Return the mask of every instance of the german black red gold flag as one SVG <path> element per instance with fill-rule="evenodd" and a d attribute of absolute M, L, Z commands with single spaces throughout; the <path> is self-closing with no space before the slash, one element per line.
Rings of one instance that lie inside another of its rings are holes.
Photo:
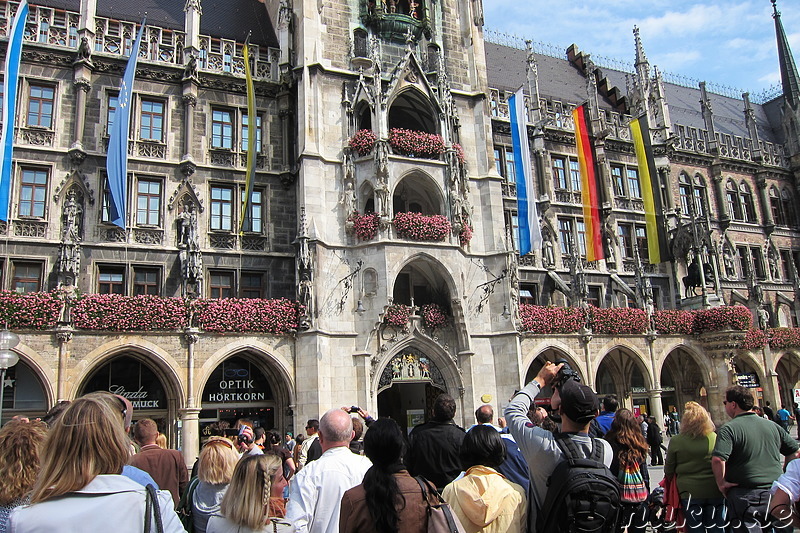
<path fill-rule="evenodd" d="M 646 115 L 633 119 L 630 125 L 640 176 L 642 197 L 644 203 L 649 260 L 649 264 L 657 264 L 671 260 L 663 217 L 662 195 L 654 159 L 649 128 Z"/>
<path fill-rule="evenodd" d="M 596 157 L 594 146 L 590 139 L 588 127 L 590 119 L 586 105 L 580 105 L 574 109 L 573 115 L 578 156 L 581 178 L 581 189 L 586 239 L 586 249 L 587 261 L 596 261 L 604 258 L 603 242 L 601 230 L 600 211 L 603 197 L 597 170 Z"/>

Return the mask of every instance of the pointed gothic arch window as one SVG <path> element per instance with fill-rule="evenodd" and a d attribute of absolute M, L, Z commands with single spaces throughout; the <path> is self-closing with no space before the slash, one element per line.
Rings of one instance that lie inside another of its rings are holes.
<path fill-rule="evenodd" d="M 794 205 L 794 199 L 791 191 L 787 188 L 783 188 L 781 192 L 781 203 L 784 219 L 784 224 L 788 226 L 796 226 L 797 224 L 796 211 Z"/>
<path fill-rule="evenodd" d="M 753 196 L 750 188 L 746 182 L 742 181 L 739 186 L 739 194 L 742 213 L 744 217 L 744 221 L 751 223 L 757 223 L 756 213 L 753 200 Z"/>
<path fill-rule="evenodd" d="M 429 133 L 438 133 L 438 126 L 435 113 L 432 105 L 428 98 L 420 92 L 416 90 L 408 90 L 401 93 L 392 103 L 389 112 L 389 129 L 398 128 Z"/>
<path fill-rule="evenodd" d="M 739 195 L 739 191 L 733 180 L 729 179 L 726 183 L 726 197 L 728 212 L 731 219 L 739 221 L 744 219 L 742 208 L 741 199 Z"/>
<path fill-rule="evenodd" d="M 690 212 L 690 205 L 692 194 L 692 186 L 688 175 L 682 172 L 679 177 L 679 194 L 681 211 L 683 215 L 688 215 Z"/>
<path fill-rule="evenodd" d="M 370 106 L 367 102 L 361 102 L 356 109 L 356 130 L 372 130 L 372 118 Z"/>
<path fill-rule="evenodd" d="M 777 188 L 773 185 L 769 191 L 769 195 L 770 207 L 774 224 L 782 226 L 786 224 L 780 195 Z"/>
<path fill-rule="evenodd" d="M 708 205 L 708 201 L 706 183 L 702 176 L 698 174 L 694 177 L 693 184 L 694 212 L 696 217 L 702 217 L 706 216 Z"/>

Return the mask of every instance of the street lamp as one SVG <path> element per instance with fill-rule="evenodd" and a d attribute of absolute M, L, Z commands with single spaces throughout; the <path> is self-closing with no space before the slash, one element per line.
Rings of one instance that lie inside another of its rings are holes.
<path fill-rule="evenodd" d="M 6 328 L 0 331 L 0 426 L 2 426 L 2 416 L 3 400 L 5 385 L 6 370 L 11 367 L 17 364 L 19 360 L 19 356 L 14 352 L 11 349 L 18 345 L 20 341 L 20 337 Z"/>

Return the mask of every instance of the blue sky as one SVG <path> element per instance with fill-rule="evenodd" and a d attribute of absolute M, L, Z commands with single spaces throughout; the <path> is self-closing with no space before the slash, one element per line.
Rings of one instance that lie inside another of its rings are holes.
<path fill-rule="evenodd" d="M 663 71 L 738 89 L 759 93 L 780 81 L 772 6 L 769 0 L 607 0 L 603 2 L 526 0 L 484 0 L 485 28 L 554 45 L 563 51 L 574 42 L 584 52 L 632 63 L 634 59 L 633 27 L 638 25 L 650 66 L 656 65 Z M 796 62 L 800 59 L 800 3 L 796 0 L 778 0 L 778 7 Z"/>

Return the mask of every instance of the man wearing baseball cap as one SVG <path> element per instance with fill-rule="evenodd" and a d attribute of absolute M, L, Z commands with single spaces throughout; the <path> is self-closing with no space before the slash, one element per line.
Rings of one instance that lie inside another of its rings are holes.
<path fill-rule="evenodd" d="M 536 531 L 536 522 L 539 514 L 548 511 L 541 508 L 547 494 L 548 480 L 558 464 L 564 460 L 564 455 L 556 440 L 556 436 L 551 432 L 534 425 L 527 417 L 528 410 L 536 397 L 543 388 L 553 385 L 563 365 L 547 362 L 534 379 L 514 396 L 504 412 L 509 428 L 530 468 L 533 487 L 532 492 L 535 505 L 531 505 L 530 531 Z M 561 417 L 562 421 L 560 437 L 568 437 L 586 457 L 590 457 L 594 443 L 602 447 L 603 464 L 610 466 L 613 454 L 610 445 L 601 439 L 593 439 L 588 433 L 590 423 L 599 412 L 599 400 L 592 389 L 572 379 L 568 379 L 559 386 L 554 386 L 551 402 L 551 406 Z"/>

